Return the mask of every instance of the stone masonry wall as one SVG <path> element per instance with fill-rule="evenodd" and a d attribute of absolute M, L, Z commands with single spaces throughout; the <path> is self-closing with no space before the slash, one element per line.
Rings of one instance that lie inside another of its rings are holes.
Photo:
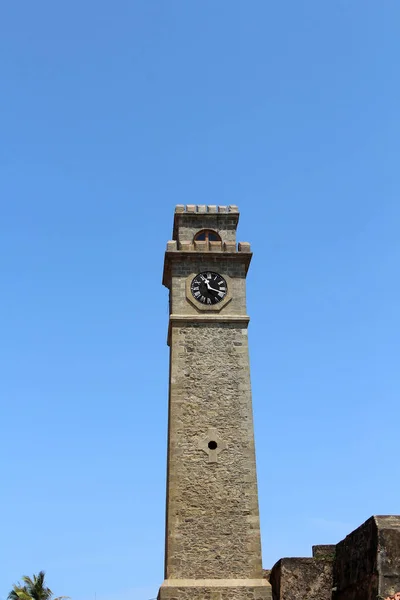
<path fill-rule="evenodd" d="M 313 557 L 307 558 L 284 558 L 278 561 L 274 566 L 270 574 L 269 579 L 272 586 L 273 595 L 273 600 L 331 600 L 332 596 L 333 574 L 333 567 L 335 546 L 315 546 L 313 549 Z"/>
<path fill-rule="evenodd" d="M 189 259 L 174 263 L 173 262 L 172 269 L 171 313 L 175 314 L 186 315 L 191 315 L 203 314 L 201 310 L 196 308 L 193 304 L 187 301 L 185 291 L 187 278 L 200 272 L 214 270 L 223 276 L 227 275 L 232 278 L 228 283 L 228 289 L 232 296 L 232 301 L 227 304 L 223 309 L 223 314 L 230 315 L 246 315 L 245 269 L 245 265 L 238 261 L 233 263 L 230 259 L 225 259 L 221 256 L 210 256 L 193 260 Z"/>
<path fill-rule="evenodd" d="M 378 561 L 378 569 L 380 578 L 379 585 L 379 593 L 386 600 L 400 600 L 400 516 L 377 516 L 374 517 L 377 524 L 379 552 Z"/>
<path fill-rule="evenodd" d="M 379 598 L 386 599 L 400 592 L 400 516 L 376 516 L 369 519 L 349 535 L 336 546 L 336 557 L 334 573 L 335 592 L 333 596 L 334 600 L 375 600 Z"/>
<path fill-rule="evenodd" d="M 216 231 L 221 237 L 223 242 L 236 242 L 236 232 L 239 216 L 238 210 L 236 206 L 214 206 L 200 205 L 202 206 L 190 205 L 186 206 L 178 205 L 175 212 L 173 238 L 179 242 L 192 242 L 194 235 L 202 229 L 206 228 Z"/>
<path fill-rule="evenodd" d="M 377 558 L 378 547 L 377 542 L 376 527 L 373 517 L 350 534 L 343 540 L 337 544 L 336 551 L 336 557 L 334 571 L 334 582 L 335 592 L 333 596 L 335 600 L 376 600 L 379 588 L 378 581 Z"/>
<path fill-rule="evenodd" d="M 221 236 L 223 242 L 236 242 L 236 234 L 237 218 L 227 218 L 227 215 L 210 215 L 205 223 L 204 219 L 200 220 L 196 214 L 190 218 L 186 217 L 179 228 L 179 238 L 177 242 L 192 241 L 195 234 L 205 227 L 215 231 Z"/>
<path fill-rule="evenodd" d="M 275 564 L 269 575 L 269 580 L 272 586 L 273 600 L 400 600 L 400 516 L 373 516 L 335 546 L 313 546 L 313 558 L 283 558 Z"/>
<path fill-rule="evenodd" d="M 223 323 L 196 323 L 183 326 L 173 326 L 171 334 L 171 368 L 170 413 L 166 578 L 200 579 L 262 578 L 261 555 L 252 412 L 249 370 L 247 329 L 235 324 Z M 215 431 L 212 435 L 222 450 L 217 456 L 216 462 L 210 462 L 207 446 L 210 429 Z"/>

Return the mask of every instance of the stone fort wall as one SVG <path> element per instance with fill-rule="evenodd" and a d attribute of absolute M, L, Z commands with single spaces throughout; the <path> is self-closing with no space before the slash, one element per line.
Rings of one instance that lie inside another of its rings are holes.
<path fill-rule="evenodd" d="M 313 558 L 283 558 L 276 563 L 268 575 L 272 588 L 273 600 L 400 600 L 400 516 L 373 516 L 336 545 L 313 547 Z"/>

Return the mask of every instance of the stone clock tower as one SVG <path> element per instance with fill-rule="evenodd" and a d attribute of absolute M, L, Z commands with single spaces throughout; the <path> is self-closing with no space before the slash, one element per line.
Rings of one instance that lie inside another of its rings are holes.
<path fill-rule="evenodd" d="M 159 593 L 159 600 L 266 600 L 271 598 L 271 589 L 262 572 L 259 518 L 248 349 L 247 329 L 249 321 L 246 309 L 246 277 L 252 255 L 248 243 L 236 243 L 236 232 L 239 216 L 237 207 L 178 205 L 174 212 L 173 241 L 168 242 L 164 266 L 163 283 L 170 291 L 170 309 L 168 335 L 170 350 L 169 413 L 166 527 L 165 578 Z"/>

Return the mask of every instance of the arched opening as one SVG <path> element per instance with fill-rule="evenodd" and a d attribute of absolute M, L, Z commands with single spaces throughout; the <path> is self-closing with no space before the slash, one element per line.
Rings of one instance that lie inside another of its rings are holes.
<path fill-rule="evenodd" d="M 221 241 L 221 238 L 218 233 L 212 230 L 206 229 L 199 231 L 194 237 L 194 241 L 207 241 L 205 242 L 214 241 Z"/>

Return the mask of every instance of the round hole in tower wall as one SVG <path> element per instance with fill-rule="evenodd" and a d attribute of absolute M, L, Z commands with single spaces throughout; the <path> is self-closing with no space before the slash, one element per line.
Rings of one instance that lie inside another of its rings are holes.
<path fill-rule="evenodd" d="M 211 450 L 215 450 L 216 449 L 218 445 L 216 441 L 210 441 L 208 444 L 208 448 Z"/>

